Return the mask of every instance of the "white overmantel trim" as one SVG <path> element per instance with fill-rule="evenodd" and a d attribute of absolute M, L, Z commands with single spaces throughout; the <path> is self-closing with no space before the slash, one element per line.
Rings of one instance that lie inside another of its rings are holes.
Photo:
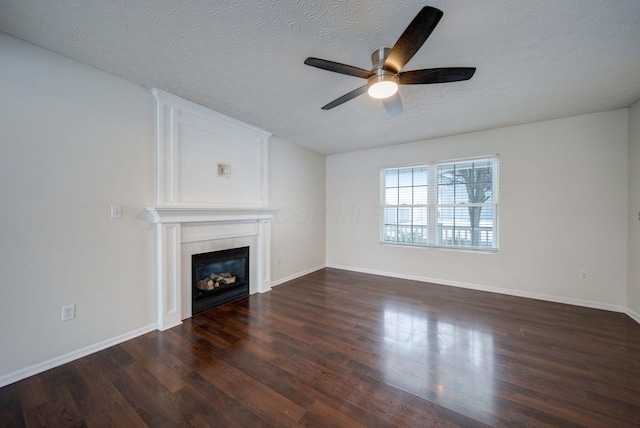
<path fill-rule="evenodd" d="M 256 148 L 255 159 L 252 159 L 258 175 L 257 189 L 253 189 L 258 194 L 251 197 L 251 201 L 242 201 L 257 206 L 268 206 L 268 140 L 271 133 L 159 89 L 153 88 L 152 93 L 156 99 L 156 206 L 171 205 L 189 206 L 190 204 L 207 205 L 210 200 L 188 200 L 180 193 L 181 174 L 186 171 L 179 171 L 185 142 L 181 140 L 179 131 L 181 127 L 196 129 L 209 134 L 211 139 L 228 140 L 234 141 L 236 145 L 248 145 Z M 224 201 L 216 201 L 217 205 L 225 205 Z M 220 154 L 221 158 L 216 160 L 222 160 L 228 155 Z M 212 168 L 216 166 L 212 162 Z"/>
<path fill-rule="evenodd" d="M 251 125 L 198 104 L 167 92 L 157 88 L 152 88 L 151 92 L 161 103 L 171 107 L 176 107 L 184 111 L 187 111 L 200 118 L 209 122 L 214 118 L 219 119 L 215 126 L 223 126 L 227 128 L 235 130 L 239 129 L 246 132 L 247 131 L 253 132 L 257 136 L 267 138 L 273 134 L 260 128 Z M 160 120 L 158 123 L 162 123 Z"/>
<path fill-rule="evenodd" d="M 152 223 L 180 223 L 203 222 L 227 222 L 271 220 L 277 211 L 263 208 L 241 208 L 231 207 L 227 208 L 215 207 L 147 207 L 146 210 L 153 216 Z"/>

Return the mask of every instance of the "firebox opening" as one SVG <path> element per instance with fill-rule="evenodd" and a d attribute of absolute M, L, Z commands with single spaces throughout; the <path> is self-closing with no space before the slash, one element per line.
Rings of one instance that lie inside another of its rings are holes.
<path fill-rule="evenodd" d="M 192 255 L 192 315 L 197 314 L 209 309 L 249 295 L 249 247 L 241 247 L 232 249 Z"/>

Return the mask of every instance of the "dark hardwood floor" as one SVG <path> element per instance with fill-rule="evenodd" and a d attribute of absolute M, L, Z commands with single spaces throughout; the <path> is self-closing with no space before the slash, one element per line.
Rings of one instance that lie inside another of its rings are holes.
<path fill-rule="evenodd" d="M 286 426 L 406 427 L 463 426 L 640 427 L 640 325 L 624 314 L 331 269 L 325 269 L 274 288 L 272 292 L 252 296 L 199 315 L 170 330 L 148 334 L 0 389 L 0 423 L 1 427 L 40 426 L 151 426 L 206 426 L 219 427 Z"/>

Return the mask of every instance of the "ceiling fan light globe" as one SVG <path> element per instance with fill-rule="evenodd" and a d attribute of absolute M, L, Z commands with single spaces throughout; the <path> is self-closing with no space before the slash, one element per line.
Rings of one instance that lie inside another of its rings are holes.
<path fill-rule="evenodd" d="M 387 98 L 395 94 L 398 90 L 398 77 L 394 74 L 382 69 L 375 70 L 376 74 L 368 79 L 367 88 L 368 93 L 372 98 L 379 99 Z"/>
<path fill-rule="evenodd" d="M 372 98 L 379 99 L 384 99 L 389 97 L 395 94 L 398 90 L 398 84 L 393 81 L 383 81 L 379 82 L 376 82 L 368 86 L 368 93 Z"/>

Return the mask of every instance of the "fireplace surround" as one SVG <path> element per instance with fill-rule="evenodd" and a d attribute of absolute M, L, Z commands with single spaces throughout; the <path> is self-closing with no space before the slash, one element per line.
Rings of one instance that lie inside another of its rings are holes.
<path fill-rule="evenodd" d="M 270 268 L 270 227 L 275 211 L 268 209 L 268 140 L 270 133 L 155 88 L 151 91 L 156 99 L 156 206 L 146 208 L 154 227 L 156 243 L 157 326 L 160 331 L 174 327 L 193 314 L 192 301 L 192 278 L 191 261 L 193 255 L 241 247 L 249 247 L 249 294 L 269 291 L 271 287 Z"/>
<path fill-rule="evenodd" d="M 239 247 L 248 246 L 250 265 L 249 294 L 268 292 L 271 288 L 271 258 L 270 253 L 271 241 L 270 226 L 275 211 L 264 209 L 213 208 L 207 207 L 179 208 L 175 207 L 159 208 L 146 208 L 153 218 L 151 222 L 155 224 L 156 243 L 157 324 L 159 330 L 165 330 L 180 324 L 182 320 L 192 316 L 192 281 L 191 262 L 193 254 L 203 253 Z"/>

